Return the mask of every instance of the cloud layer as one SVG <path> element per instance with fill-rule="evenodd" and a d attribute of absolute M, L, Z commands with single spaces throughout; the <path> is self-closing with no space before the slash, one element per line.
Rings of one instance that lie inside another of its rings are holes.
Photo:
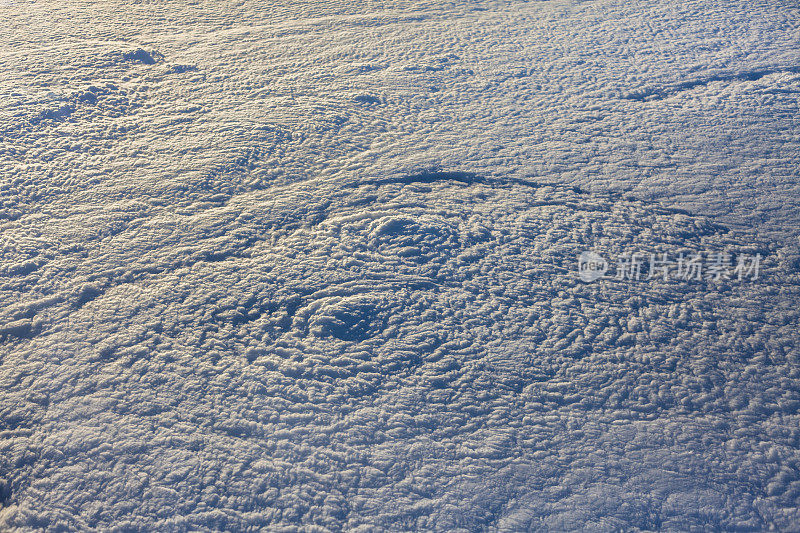
<path fill-rule="evenodd" d="M 463 530 L 792 530 L 800 524 L 797 195 L 796 94 L 800 80 L 795 8 L 775 3 L 551 2 L 370 3 L 369 10 L 335 2 L 194 5 L 68 3 L 49 11 L 23 2 L 0 5 L 9 22 L 0 70 L 3 120 L 0 131 L 0 527 L 27 530 Z M 629 253 L 719 253 L 764 257 L 758 280 L 578 280 L 576 257 L 589 249 L 611 259 Z"/>

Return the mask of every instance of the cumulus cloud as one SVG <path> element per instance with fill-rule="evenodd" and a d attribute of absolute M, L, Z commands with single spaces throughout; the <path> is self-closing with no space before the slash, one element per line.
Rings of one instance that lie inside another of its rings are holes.
<path fill-rule="evenodd" d="M 341 3 L 241 4 L 217 11 L 199 6 L 126 5 L 126 19 L 110 6 L 59 5 L 45 28 L 43 11 L 0 3 L 14 33 L 0 70 L 4 106 L 0 148 L 0 526 L 25 530 L 444 530 L 795 529 L 798 524 L 798 290 L 795 121 L 799 58 L 791 7 L 775 5 L 740 8 L 712 1 L 685 4 L 600 1 L 565 6 L 556 2 L 455 4 L 371 2 L 369 9 Z M 589 283 L 578 278 L 577 255 L 590 249 L 608 260 L 634 253 L 761 259 L 759 276 L 682 279 L 607 277 Z"/>

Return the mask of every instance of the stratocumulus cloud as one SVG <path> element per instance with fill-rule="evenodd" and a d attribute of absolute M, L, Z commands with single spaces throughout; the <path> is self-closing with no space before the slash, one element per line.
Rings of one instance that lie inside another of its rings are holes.
<path fill-rule="evenodd" d="M 0 77 L 0 528 L 27 530 L 443 530 L 793 530 L 800 527 L 798 288 L 797 95 L 800 85 L 797 9 L 789 5 L 718 2 L 601 2 L 349 3 L 325 2 L 220 5 L 64 4 L 45 9 L 22 1 L 0 3 L 6 21 Z M 673 276 L 655 275 L 656 258 L 681 258 Z M 687 270 L 692 257 L 706 270 Z M 712 269 L 724 257 L 731 269 Z"/>

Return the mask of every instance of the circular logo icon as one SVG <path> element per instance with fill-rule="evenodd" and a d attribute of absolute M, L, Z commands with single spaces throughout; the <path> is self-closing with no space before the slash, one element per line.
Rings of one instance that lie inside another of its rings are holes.
<path fill-rule="evenodd" d="M 596 253 L 591 251 L 584 251 L 578 257 L 578 275 L 581 280 L 588 283 L 596 280 L 602 277 L 608 271 L 608 263 L 603 257 Z"/>

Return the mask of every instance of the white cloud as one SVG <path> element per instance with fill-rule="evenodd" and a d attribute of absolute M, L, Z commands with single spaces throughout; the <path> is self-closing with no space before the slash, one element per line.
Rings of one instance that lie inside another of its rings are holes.
<path fill-rule="evenodd" d="M 796 131 L 797 41 L 790 6 L 600 2 L 588 3 L 370 4 L 370 10 L 339 3 L 242 4 L 221 9 L 154 4 L 125 6 L 63 4 L 50 11 L 5 9 L 11 34 L 0 72 L 4 109 L 0 136 L 0 513 L 2 527 L 27 529 L 212 530 L 304 528 L 361 530 L 762 529 L 796 529 L 798 516 L 796 241 Z M 579 281 L 575 258 L 586 249 L 610 258 L 635 251 L 677 253 L 684 250 L 764 255 L 760 279 L 753 281 Z"/>

